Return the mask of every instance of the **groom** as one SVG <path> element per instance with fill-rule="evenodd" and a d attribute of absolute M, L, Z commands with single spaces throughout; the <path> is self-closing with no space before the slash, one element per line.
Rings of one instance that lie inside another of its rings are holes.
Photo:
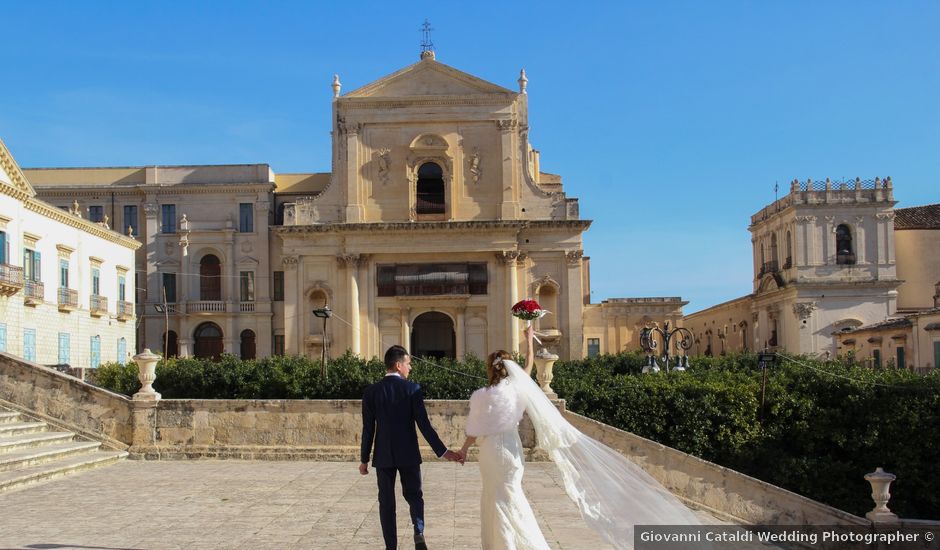
<path fill-rule="evenodd" d="M 424 506 L 420 467 L 421 461 L 415 424 L 439 458 L 462 463 L 461 455 L 447 449 L 430 423 L 424 404 L 423 392 L 419 384 L 407 380 L 411 367 L 411 355 L 401 346 L 395 345 L 387 350 L 384 360 L 387 371 L 382 381 L 373 384 L 365 390 L 362 402 L 363 429 L 361 444 L 361 463 L 358 469 L 362 475 L 367 475 L 369 458 L 374 443 L 373 464 L 377 477 L 380 520 L 387 550 L 397 550 L 395 483 L 396 474 L 400 474 L 403 494 L 410 508 L 416 550 L 427 550 L 424 538 Z"/>

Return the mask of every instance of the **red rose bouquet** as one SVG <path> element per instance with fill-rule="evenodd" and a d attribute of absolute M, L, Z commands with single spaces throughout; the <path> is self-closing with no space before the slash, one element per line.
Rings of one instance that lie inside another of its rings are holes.
<path fill-rule="evenodd" d="M 511 307 L 511 312 L 514 317 L 531 322 L 531 321 L 539 319 L 550 312 L 544 309 L 534 300 L 522 300 Z"/>

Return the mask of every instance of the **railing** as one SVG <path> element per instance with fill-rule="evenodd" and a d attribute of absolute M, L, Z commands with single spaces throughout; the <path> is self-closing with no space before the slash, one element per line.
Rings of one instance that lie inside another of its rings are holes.
<path fill-rule="evenodd" d="M 239 304 L 239 312 L 255 312 L 255 302 L 243 302 Z"/>
<path fill-rule="evenodd" d="M 94 316 L 101 316 L 108 313 L 108 302 L 107 297 L 94 294 L 90 296 L 89 305 L 90 314 Z"/>
<path fill-rule="evenodd" d="M 761 268 L 760 275 L 776 273 L 779 271 L 778 263 L 775 259 L 771 261 L 767 261 L 763 263 Z"/>
<path fill-rule="evenodd" d="M 427 214 L 444 214 L 445 210 L 444 197 L 442 193 L 439 194 L 429 193 L 427 194 L 422 194 L 416 197 L 416 214 L 420 215 Z"/>
<path fill-rule="evenodd" d="M 22 267 L 5 264 L 0 264 L 0 294 L 7 295 L 13 295 L 24 287 L 24 279 L 23 275 L 24 271 Z"/>
<path fill-rule="evenodd" d="M 750 224 L 754 225 L 766 220 L 787 208 L 803 204 L 815 204 L 834 203 L 838 204 L 855 203 L 877 203 L 893 201 L 893 184 L 890 177 L 883 178 L 877 177 L 873 179 L 863 180 L 857 177 L 853 180 L 834 181 L 830 179 L 820 180 L 809 179 L 805 181 L 794 180 L 790 182 L 789 193 L 752 216 Z"/>
<path fill-rule="evenodd" d="M 118 300 L 116 304 L 116 309 L 117 319 L 122 321 L 130 319 L 134 317 L 134 304 L 130 302 L 122 300 Z"/>
<path fill-rule="evenodd" d="M 187 313 L 224 313 L 226 310 L 226 304 L 222 301 L 195 301 L 186 303 L 186 308 Z"/>
<path fill-rule="evenodd" d="M 44 299 L 44 284 L 40 281 L 28 280 L 25 282 L 24 297 L 24 302 L 28 305 L 35 305 L 43 303 Z"/>
<path fill-rule="evenodd" d="M 64 287 L 60 287 L 57 292 L 58 306 L 60 310 L 73 310 L 78 308 L 78 294 L 77 290 Z"/>

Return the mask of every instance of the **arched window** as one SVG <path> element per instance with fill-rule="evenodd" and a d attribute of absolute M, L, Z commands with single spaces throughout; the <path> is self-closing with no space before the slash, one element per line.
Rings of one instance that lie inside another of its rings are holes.
<path fill-rule="evenodd" d="M 418 170 L 418 177 L 416 193 L 416 214 L 420 215 L 425 214 L 445 214 L 445 198 L 443 174 L 442 168 L 437 164 L 432 162 L 428 162 L 420 166 Z"/>
<path fill-rule="evenodd" d="M 251 329 L 242 330 L 240 337 L 241 341 L 240 348 L 240 355 L 242 359 L 256 359 L 256 339 L 255 334 Z"/>
<path fill-rule="evenodd" d="M 840 224 L 836 229 L 836 240 L 837 264 L 844 265 L 852 265 L 856 263 L 856 257 L 854 251 L 851 232 L 849 228 L 846 224 Z"/>
<path fill-rule="evenodd" d="M 200 259 L 200 300 L 207 301 L 221 301 L 221 266 L 220 261 L 215 255 L 209 254 Z"/>
<path fill-rule="evenodd" d="M 784 269 L 792 267 L 793 264 L 792 259 L 792 239 L 791 232 L 788 230 L 786 234 L 786 257 L 784 265 Z"/>

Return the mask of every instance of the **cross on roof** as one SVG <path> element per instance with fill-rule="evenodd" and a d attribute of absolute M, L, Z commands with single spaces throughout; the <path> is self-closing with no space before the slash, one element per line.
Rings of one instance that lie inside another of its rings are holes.
<path fill-rule="evenodd" d="M 421 45 L 422 50 L 421 51 L 423 55 L 426 52 L 433 51 L 433 43 L 431 40 L 431 32 L 433 29 L 426 18 L 421 29 L 422 34 L 423 38 Z"/>

